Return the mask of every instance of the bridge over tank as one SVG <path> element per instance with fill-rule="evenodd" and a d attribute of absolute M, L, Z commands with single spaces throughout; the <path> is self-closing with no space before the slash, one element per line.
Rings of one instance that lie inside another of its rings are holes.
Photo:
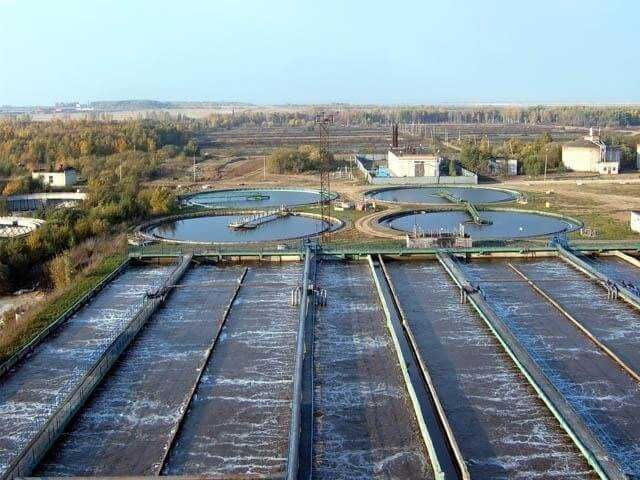
<path fill-rule="evenodd" d="M 280 209 L 278 210 L 262 212 L 258 214 L 233 221 L 228 226 L 233 229 L 253 229 L 270 222 L 289 215 L 291 213 L 284 209 Z"/>

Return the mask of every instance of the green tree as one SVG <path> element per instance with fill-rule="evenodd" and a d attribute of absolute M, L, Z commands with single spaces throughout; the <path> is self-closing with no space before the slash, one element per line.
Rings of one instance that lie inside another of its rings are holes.
<path fill-rule="evenodd" d="M 457 170 L 455 162 L 453 159 L 450 159 L 448 165 L 448 175 L 451 176 L 457 176 Z"/>

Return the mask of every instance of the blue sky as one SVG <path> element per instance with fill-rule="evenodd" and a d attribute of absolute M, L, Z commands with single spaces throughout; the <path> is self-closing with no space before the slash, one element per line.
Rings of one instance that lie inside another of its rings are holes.
<path fill-rule="evenodd" d="M 386 1 L 196 0 L 0 0 L 0 105 L 50 104 L 57 101 L 80 101 L 130 99 L 245 101 L 259 103 L 308 103 L 321 102 L 386 103 L 497 102 L 547 103 L 568 102 L 640 102 L 640 1 L 580 0 Z"/>

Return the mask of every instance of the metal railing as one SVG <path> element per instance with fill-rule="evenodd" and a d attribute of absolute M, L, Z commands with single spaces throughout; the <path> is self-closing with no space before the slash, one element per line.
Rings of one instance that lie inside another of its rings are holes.
<path fill-rule="evenodd" d="M 510 329 L 485 301 L 482 295 L 472 288 L 465 275 L 459 268 L 451 255 L 442 253 L 438 255 L 438 260 L 457 286 L 467 292 L 467 298 L 485 323 L 532 387 L 569 436 L 599 477 L 606 480 L 627 478 L 622 468 L 618 463 L 607 451 L 583 419 L 572 406 L 526 349 L 520 343 L 515 335 Z"/>
<path fill-rule="evenodd" d="M 74 303 L 66 310 L 53 322 L 47 326 L 31 340 L 0 365 L 0 376 L 2 376 L 35 348 L 40 342 L 61 325 L 79 310 L 97 293 L 128 267 L 130 261 L 130 257 L 126 257 L 116 268 Z"/>
<path fill-rule="evenodd" d="M 311 268 L 311 262 L 315 260 L 314 255 L 308 246 L 305 252 L 305 260 L 302 285 L 302 292 L 299 304 L 299 325 L 297 337 L 295 367 L 293 381 L 292 412 L 289 436 L 289 440 L 287 470 L 287 480 L 294 480 L 298 478 L 300 450 L 300 437 L 302 425 L 301 410 L 303 379 L 303 364 L 305 352 L 305 337 L 306 325 L 309 303 L 309 298 L 308 294 Z"/>
<path fill-rule="evenodd" d="M 37 433 L 11 462 L 6 470 L 1 474 L 0 479 L 5 480 L 19 477 L 28 476 L 46 454 L 73 417 L 84 404 L 95 388 L 140 330 L 146 321 L 156 309 L 164 300 L 171 289 L 188 268 L 193 256 L 183 256 L 178 265 L 163 283 L 160 289 L 162 294 L 153 298 L 143 297 L 141 307 L 124 328 L 115 338 L 54 411 Z"/>

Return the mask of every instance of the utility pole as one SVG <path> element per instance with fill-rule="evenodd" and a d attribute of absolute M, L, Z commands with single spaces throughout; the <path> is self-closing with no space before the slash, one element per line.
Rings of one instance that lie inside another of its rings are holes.
<path fill-rule="evenodd" d="M 548 158 L 548 154 L 545 154 L 545 158 L 544 173 L 544 182 L 546 185 L 547 176 L 547 172 Z"/>
<path fill-rule="evenodd" d="M 323 231 L 320 238 L 321 242 L 326 232 L 331 230 L 326 227 L 331 225 L 331 195 L 330 180 L 332 164 L 331 155 L 328 149 L 329 137 L 329 126 L 334 123 L 334 114 L 327 115 L 323 112 L 315 116 L 315 123 L 319 129 L 319 136 L 321 149 L 320 182 L 320 198 L 321 216 Z"/>
<path fill-rule="evenodd" d="M 266 155 L 264 155 L 263 158 L 263 181 L 266 181 Z"/>
<path fill-rule="evenodd" d="M 196 180 L 196 157 L 194 154 L 193 159 L 193 181 L 195 184 Z"/>

